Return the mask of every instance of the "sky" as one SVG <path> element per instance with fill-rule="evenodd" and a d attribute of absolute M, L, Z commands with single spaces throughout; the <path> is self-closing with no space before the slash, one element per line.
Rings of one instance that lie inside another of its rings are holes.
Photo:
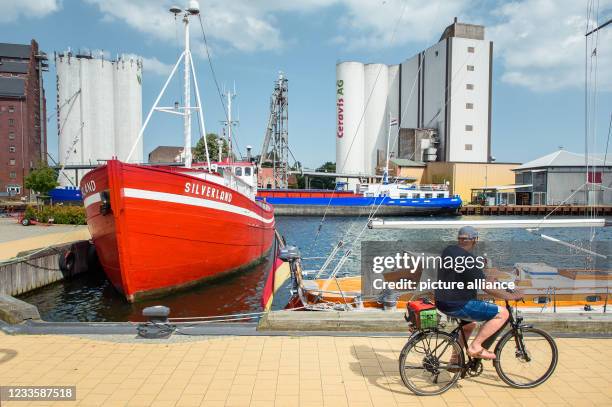
<path fill-rule="evenodd" d="M 492 136 L 492 153 L 498 162 L 526 162 L 561 148 L 576 152 L 585 152 L 585 33 L 588 13 L 591 26 L 612 19 L 612 0 L 429 0 L 425 2 L 418 0 L 201 0 L 200 6 L 213 64 L 220 86 L 237 90 L 234 108 L 240 122 L 236 130 L 238 148 L 245 154 L 245 147 L 250 144 L 256 154 L 260 151 L 269 114 L 269 100 L 278 71 L 284 71 L 289 80 L 289 146 L 295 158 L 311 169 L 335 158 L 335 66 L 338 61 L 351 60 L 397 64 L 434 44 L 455 16 L 462 22 L 486 25 L 485 38 L 494 42 Z M 44 77 L 49 118 L 48 150 L 57 159 L 57 138 L 54 51 L 100 50 L 113 57 L 119 54 L 136 54 L 144 58 L 143 89 L 143 114 L 148 111 L 183 47 L 180 21 L 176 23 L 168 10 L 173 3 L 185 7 L 187 0 L 0 0 L 0 42 L 28 43 L 33 37 L 51 58 L 50 71 Z M 612 28 L 611 24 L 591 38 L 598 51 L 588 58 L 590 67 L 589 150 L 605 152 L 612 107 Z M 211 73 L 199 24 L 192 24 L 192 46 L 203 102 L 208 132 L 220 132 L 224 113 Z M 179 118 L 158 114 L 153 117 L 144 137 L 145 158 L 157 145 L 182 145 L 182 124 Z M 181 84 L 178 79 L 169 86 L 167 101 L 180 100 Z"/>

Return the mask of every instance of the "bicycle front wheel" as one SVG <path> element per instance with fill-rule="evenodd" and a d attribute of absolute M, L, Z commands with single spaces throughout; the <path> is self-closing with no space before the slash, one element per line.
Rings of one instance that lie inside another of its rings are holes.
<path fill-rule="evenodd" d="M 494 363 L 495 369 L 502 380 L 510 386 L 518 388 L 533 388 L 547 380 L 555 370 L 558 360 L 558 350 L 554 339 L 547 333 L 539 329 L 526 327 L 515 331 L 511 330 L 502 337 L 495 350 L 496 356 Z"/>
<path fill-rule="evenodd" d="M 420 333 L 409 340 L 402 350 L 399 361 L 400 374 L 403 382 L 414 393 L 421 396 L 438 395 L 449 389 L 459 378 L 464 361 L 464 355 L 457 341 L 450 335 L 444 332 L 431 331 Z"/>

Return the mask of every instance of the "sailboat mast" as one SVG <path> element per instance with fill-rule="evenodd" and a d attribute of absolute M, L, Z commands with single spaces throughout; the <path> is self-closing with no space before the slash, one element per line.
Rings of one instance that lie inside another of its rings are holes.
<path fill-rule="evenodd" d="M 228 132 L 228 162 L 229 160 L 231 162 L 233 149 L 232 148 L 232 99 L 233 96 L 230 90 L 227 94 L 227 112 L 228 116 L 227 119 L 228 120 L 227 124 Z"/>
<path fill-rule="evenodd" d="M 192 156 L 191 147 L 192 143 L 191 134 L 191 107 L 190 102 L 191 98 L 190 93 L 190 71 L 191 65 L 190 60 L 191 56 L 190 49 L 189 20 L 189 16 L 186 14 L 183 19 L 185 32 L 184 70 L 184 144 L 185 166 L 186 168 L 190 168 L 192 163 Z"/>
<path fill-rule="evenodd" d="M 391 118 L 391 114 L 389 111 L 388 120 L 389 118 L 388 125 L 387 145 L 386 148 L 386 162 L 384 171 L 383 176 L 383 184 L 388 184 L 389 162 L 390 152 L 389 154 L 390 144 L 391 128 L 392 122 Z"/>

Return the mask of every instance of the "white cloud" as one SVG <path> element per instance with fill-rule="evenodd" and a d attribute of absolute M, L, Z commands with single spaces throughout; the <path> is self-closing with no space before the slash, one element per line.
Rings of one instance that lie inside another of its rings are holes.
<path fill-rule="evenodd" d="M 160 61 L 157 58 L 153 57 L 152 58 L 142 57 L 143 65 L 143 70 L 145 73 L 151 73 L 157 75 L 164 76 L 168 75 L 171 71 L 174 65 L 167 64 Z"/>
<path fill-rule="evenodd" d="M 275 20 L 268 7 L 259 7 L 246 0 L 240 0 L 228 2 L 221 0 L 212 0 L 201 4 L 202 14 L 207 34 L 212 38 L 240 51 L 272 50 L 281 48 L 284 44 Z M 179 15 L 176 23 L 168 11 L 168 2 L 164 0 L 132 0 L 128 2 L 123 0 L 85 0 L 90 3 L 97 5 L 106 21 L 120 20 L 153 39 L 160 39 L 167 42 L 178 41 L 182 44 L 182 26 Z M 192 36 L 201 36 L 201 30 L 197 20 L 192 20 Z M 272 2 L 267 6 L 272 7 Z"/>
<path fill-rule="evenodd" d="M 334 41 L 352 48 L 366 47 L 371 48 L 390 47 L 406 43 L 428 40 L 440 34 L 442 28 L 449 24 L 468 4 L 469 0 L 431 0 L 425 3 L 419 0 L 301 0 L 284 1 L 264 0 L 234 0 L 230 2 L 223 0 L 211 0 L 201 3 L 201 10 L 207 33 L 217 44 L 217 48 L 221 48 L 220 44 L 245 52 L 279 50 L 291 42 L 289 38 L 294 32 L 282 33 L 279 27 L 283 13 L 310 13 L 310 17 L 317 18 L 317 14 L 332 6 L 342 6 L 341 14 L 337 24 L 338 35 Z M 167 11 L 167 0 L 85 0 L 90 3 L 97 5 L 106 21 L 122 20 L 133 28 L 154 38 L 166 41 L 182 40 L 181 23 L 176 24 Z M 405 13 L 394 38 L 392 33 L 400 12 L 405 6 Z M 200 35 L 200 25 L 195 21 L 192 28 L 194 35 Z"/>
<path fill-rule="evenodd" d="M 525 0 L 502 5 L 492 13 L 502 21 L 488 29 L 489 36 L 494 42 L 496 55 L 504 68 L 502 78 L 504 82 L 525 87 L 535 91 L 547 91 L 584 86 L 584 73 L 586 14 L 586 2 L 571 0 Z M 599 67 L 598 80 L 600 89 L 612 89 L 612 77 L 609 73 L 612 65 L 612 30 L 603 29 L 599 33 L 597 58 Z M 609 19 L 612 0 L 600 0 L 600 24 L 606 14 Z"/>
<path fill-rule="evenodd" d="M 16 20 L 21 17 L 30 17 L 38 18 L 43 17 L 60 9 L 61 5 L 59 0 L 2 0 L 0 3 L 0 22 L 11 22 Z"/>
<path fill-rule="evenodd" d="M 485 24 L 487 36 L 495 42 L 496 69 L 500 69 L 502 81 L 537 91 L 543 91 L 582 86 L 583 76 L 586 2 L 573 0 L 518 0 L 511 2 L 486 2 L 482 0 L 297 0 L 286 1 L 267 0 L 201 0 L 201 9 L 209 38 L 216 51 L 231 49 L 247 52 L 279 50 L 295 42 L 292 36 L 300 34 L 289 29 L 281 33 L 282 19 L 286 13 L 308 13 L 308 18 L 316 18 L 330 7 L 338 14 L 330 43 L 352 50 L 397 47 L 410 43 L 433 44 L 455 15 L 462 21 Z M 165 0 L 85 0 L 101 9 L 105 21 L 121 21 L 154 40 L 182 43 L 181 22 L 175 23 L 167 10 L 169 2 Z M 612 89 L 612 77 L 603 69 L 612 65 L 612 28 L 600 31 L 598 51 L 601 89 Z M 610 17 L 612 0 L 596 0 L 600 5 L 600 22 Z M 201 36 L 199 24 L 195 20 L 192 29 L 194 38 Z M 202 56 L 204 51 L 200 41 L 194 43 L 194 50 Z M 394 28 L 404 7 L 405 12 L 394 36 Z"/>
<path fill-rule="evenodd" d="M 339 32 L 330 42 L 353 50 L 363 48 L 373 49 L 415 43 L 433 44 L 455 15 L 462 21 L 486 25 L 487 38 L 494 41 L 494 54 L 504 82 L 524 87 L 534 91 L 546 91 L 583 86 L 584 80 L 585 27 L 587 2 L 572 0 L 521 0 L 509 2 L 487 3 L 475 0 L 440 1 L 402 0 L 337 0 L 346 8 L 346 14 L 339 20 Z M 612 90 L 612 77 L 609 73 L 612 65 L 612 29 L 603 29 L 599 34 L 597 51 L 598 65 L 598 84 L 600 90 Z M 599 4 L 599 24 L 612 17 L 612 0 L 594 0 L 595 5 Z M 404 3 L 406 7 L 402 20 L 394 37 L 393 30 Z M 487 5 L 492 8 L 483 13 L 481 8 Z"/>
<path fill-rule="evenodd" d="M 342 44 L 351 49 L 368 48 L 387 48 L 413 42 L 435 41 L 441 34 L 444 28 L 452 22 L 453 17 L 462 15 L 470 0 L 455 0 L 451 1 L 435 0 L 424 1 L 420 0 L 388 0 L 382 1 L 360 0 L 340 0 L 348 12 L 339 20 L 339 27 L 343 32 L 331 40 L 335 43 Z M 402 15 L 402 20 L 398 23 L 399 16 Z"/>

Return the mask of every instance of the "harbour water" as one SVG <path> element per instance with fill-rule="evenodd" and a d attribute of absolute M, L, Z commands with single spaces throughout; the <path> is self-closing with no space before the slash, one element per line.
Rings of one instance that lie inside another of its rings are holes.
<path fill-rule="evenodd" d="M 37 306 L 43 319 L 50 321 L 142 321 L 141 312 L 145 306 L 161 304 L 171 307 L 173 317 L 223 315 L 244 312 L 261 311 L 261 293 L 271 259 L 267 261 L 245 272 L 211 283 L 161 298 L 133 304 L 128 303 L 116 293 L 103 274 L 92 274 L 56 283 L 24 295 L 19 298 Z M 405 241 L 408 249 L 423 242 L 444 241 L 451 243 L 456 239 L 456 230 L 367 230 L 365 217 L 348 218 L 342 217 L 330 217 L 323 221 L 318 217 L 286 217 L 278 216 L 276 220 L 278 229 L 289 244 L 299 247 L 307 269 L 315 269 L 323 263 L 323 257 L 329 253 L 341 238 L 345 243 L 342 252 L 352 248 L 351 254 L 338 276 L 352 275 L 360 272 L 360 241 L 367 240 Z M 506 266 L 519 262 L 545 262 L 557 267 L 579 268 L 584 266 L 584 254 L 563 246 L 544 241 L 534 234 L 522 229 L 486 229 L 480 231 L 480 241 L 485 244 L 496 243 L 497 251 L 496 260 Z M 607 255 L 611 254 L 612 232 L 610 228 L 593 229 L 548 229 L 544 232 L 549 236 L 577 245 L 586 245 L 594 232 L 596 245 L 589 247 Z M 274 302 L 275 308 L 283 307 L 288 298 L 288 290 L 281 289 Z M 594 259 L 595 268 L 609 268 L 609 260 Z M 480 219 L 473 216 L 467 219 Z"/>

